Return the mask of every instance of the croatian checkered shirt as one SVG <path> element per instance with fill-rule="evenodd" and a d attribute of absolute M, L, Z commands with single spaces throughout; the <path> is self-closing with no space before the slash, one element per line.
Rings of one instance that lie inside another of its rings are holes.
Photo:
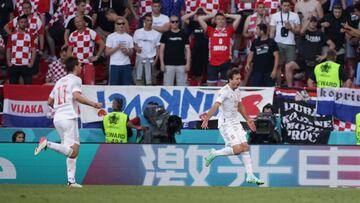
<path fill-rule="evenodd" d="M 273 14 L 277 12 L 280 4 L 280 0 L 263 0 L 265 7 L 266 8 L 268 9 L 269 13 L 269 14 Z"/>
<path fill-rule="evenodd" d="M 81 32 L 81 33 L 77 30 L 70 34 L 68 45 L 72 47 L 73 47 L 73 55 L 78 58 L 78 59 L 80 63 L 90 63 L 89 58 L 93 57 L 93 54 L 95 46 L 95 42 L 101 40 L 101 37 L 93 30 L 89 28 L 85 28 L 83 32 Z"/>
<path fill-rule="evenodd" d="M 11 49 L 11 63 L 18 66 L 25 66 L 29 64 L 31 59 L 31 49 L 36 47 L 35 46 L 35 41 L 33 35 L 27 32 L 22 33 L 20 32 L 15 32 L 10 35 L 9 36 L 7 46 L 8 49 Z"/>
<path fill-rule="evenodd" d="M 220 9 L 220 0 L 199 0 L 199 3 L 200 7 L 204 8 L 208 11 L 212 13 L 217 13 Z"/>
<path fill-rule="evenodd" d="M 29 27 L 27 28 L 27 32 L 28 32 L 36 37 L 40 34 L 44 34 L 44 28 L 43 24 L 41 20 L 38 16 L 34 15 L 31 15 L 33 16 L 29 19 Z M 8 23 L 8 28 L 13 31 L 16 31 L 17 27 L 18 17 L 17 17 Z"/>
<path fill-rule="evenodd" d="M 61 59 L 57 59 L 59 60 L 52 62 L 53 63 L 49 64 L 49 68 L 47 73 L 46 76 L 46 80 L 53 83 L 56 83 L 58 80 L 67 75 L 64 64 L 61 63 Z"/>
<path fill-rule="evenodd" d="M 138 3 L 137 10 L 138 15 L 141 16 L 145 15 L 147 13 L 151 13 L 152 11 L 151 4 L 152 6 L 152 0 L 137 0 Z"/>
<path fill-rule="evenodd" d="M 63 22 L 64 23 L 67 18 L 75 13 L 77 10 L 75 2 L 75 0 L 60 0 L 59 3 L 59 5 L 57 9 L 49 22 L 48 27 L 54 26 L 53 25 L 53 24 L 61 19 Z M 86 4 L 86 8 L 85 15 L 89 14 L 91 12 L 92 8 L 89 4 Z"/>
<path fill-rule="evenodd" d="M 23 5 L 24 1 L 29 1 L 31 3 L 32 7 L 31 13 L 33 13 L 33 14 L 37 12 L 39 5 L 40 0 L 16 0 L 16 8 L 19 15 L 22 15 L 23 13 Z"/>
<path fill-rule="evenodd" d="M 186 13 L 190 13 L 196 10 L 197 8 L 197 1 L 199 0 L 185 0 L 185 11 Z"/>
<path fill-rule="evenodd" d="M 249 10 L 255 10 L 256 5 L 256 1 L 254 2 L 242 2 L 242 0 L 235 0 L 236 6 L 238 10 L 238 11 Z"/>

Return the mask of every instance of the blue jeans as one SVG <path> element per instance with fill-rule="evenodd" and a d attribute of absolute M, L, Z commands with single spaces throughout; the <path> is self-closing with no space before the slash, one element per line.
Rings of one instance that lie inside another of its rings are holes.
<path fill-rule="evenodd" d="M 130 64 L 128 65 L 110 65 L 110 70 L 109 79 L 110 77 L 109 85 L 133 85 L 132 69 L 130 65 Z"/>

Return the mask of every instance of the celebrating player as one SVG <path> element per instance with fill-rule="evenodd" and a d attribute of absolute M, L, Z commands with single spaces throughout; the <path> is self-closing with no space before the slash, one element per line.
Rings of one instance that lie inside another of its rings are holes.
<path fill-rule="evenodd" d="M 50 94 L 48 101 L 49 106 L 53 107 L 55 111 L 54 120 L 54 125 L 60 136 L 61 140 L 61 144 L 50 142 L 44 137 L 41 138 L 38 147 L 35 148 L 34 154 L 37 155 L 44 149 L 49 148 L 62 154 L 68 157 L 67 160 L 67 165 L 68 187 L 83 187 L 75 182 L 76 160 L 79 150 L 80 144 L 77 117 L 78 119 L 78 102 L 99 109 L 103 106 L 99 103 L 91 101 L 81 94 L 81 85 L 82 81 L 79 77 L 82 68 L 78 61 L 78 59 L 74 57 L 69 57 L 65 62 L 65 68 L 68 74 L 55 83 L 54 87 Z"/>
<path fill-rule="evenodd" d="M 249 127 L 252 131 L 257 130 L 253 120 L 249 118 L 241 101 L 240 92 L 238 88 L 240 81 L 240 71 L 234 67 L 228 73 L 228 84 L 221 88 L 218 93 L 215 103 L 209 111 L 202 116 L 203 121 L 201 127 L 205 129 L 208 128 L 208 121 L 220 107 L 218 125 L 219 130 L 225 141 L 225 148 L 219 150 L 211 149 L 208 155 L 205 159 L 205 165 L 208 167 L 213 160 L 218 156 L 228 156 L 241 154 L 243 162 L 244 163 L 247 175 L 246 182 L 261 185 L 265 183 L 253 175 L 252 163 L 246 138 L 246 133 L 240 122 L 240 113 L 245 119 Z"/>

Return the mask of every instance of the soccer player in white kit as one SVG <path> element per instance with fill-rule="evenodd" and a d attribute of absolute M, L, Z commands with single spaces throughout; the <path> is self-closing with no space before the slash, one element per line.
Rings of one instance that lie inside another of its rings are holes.
<path fill-rule="evenodd" d="M 240 114 L 243 116 L 251 130 L 255 132 L 256 128 L 253 120 L 249 118 L 241 101 L 240 90 L 238 89 L 240 82 L 240 74 L 239 69 L 233 68 L 228 73 L 228 84 L 227 84 L 219 90 L 215 103 L 209 111 L 201 116 L 203 121 L 201 127 L 205 129 L 208 128 L 208 121 L 220 107 L 218 122 L 218 128 L 225 142 L 225 148 L 219 150 L 211 149 L 207 157 L 205 157 L 205 165 L 208 167 L 213 160 L 218 156 L 228 156 L 241 154 L 243 162 L 244 163 L 247 175 L 246 182 L 261 185 L 265 183 L 260 180 L 253 174 L 252 163 L 246 137 L 246 133 L 240 122 Z"/>
<path fill-rule="evenodd" d="M 68 187 L 82 187 L 81 185 L 76 183 L 75 179 L 76 165 L 76 160 L 79 150 L 80 143 L 78 125 L 78 102 L 100 109 L 103 104 L 91 101 L 81 94 L 81 86 L 82 82 L 79 76 L 82 68 L 78 61 L 78 59 L 74 57 L 69 57 L 65 62 L 65 68 L 68 74 L 57 81 L 49 96 L 48 102 L 49 106 L 53 107 L 55 111 L 54 118 L 54 125 L 60 136 L 61 140 L 61 144 L 48 141 L 45 137 L 41 137 L 39 144 L 35 149 L 34 155 L 38 155 L 42 149 L 49 148 L 66 156 L 67 157 L 67 165 Z"/>

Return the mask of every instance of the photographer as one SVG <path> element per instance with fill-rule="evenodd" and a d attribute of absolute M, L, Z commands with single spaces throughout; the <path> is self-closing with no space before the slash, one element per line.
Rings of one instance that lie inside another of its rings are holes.
<path fill-rule="evenodd" d="M 277 85 L 281 85 L 281 70 L 282 66 L 291 61 L 295 60 L 295 34 L 299 33 L 300 29 L 300 20 L 299 15 L 295 13 L 290 11 L 290 0 L 281 0 L 281 11 L 278 12 L 272 15 L 270 25 L 270 38 L 274 38 L 278 45 L 279 51 L 279 64 L 277 74 Z"/>
<path fill-rule="evenodd" d="M 279 133 L 276 128 L 276 117 L 274 113 L 274 108 L 270 103 L 266 105 L 263 108 L 262 112 L 258 115 L 256 119 L 255 118 L 256 131 L 251 131 L 249 135 L 249 143 L 252 144 L 264 144 L 262 143 L 271 144 L 276 144 L 281 143 L 281 137 Z"/>

